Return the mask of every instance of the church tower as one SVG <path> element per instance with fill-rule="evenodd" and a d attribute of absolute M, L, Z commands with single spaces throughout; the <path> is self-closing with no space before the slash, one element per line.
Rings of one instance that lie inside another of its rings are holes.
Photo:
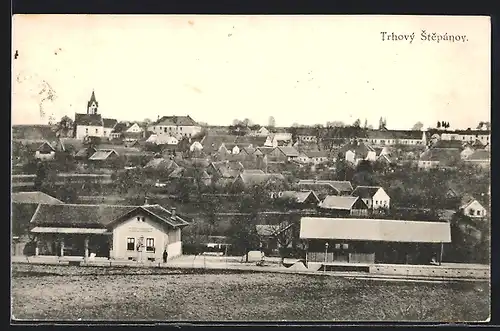
<path fill-rule="evenodd" d="M 98 112 L 98 103 L 96 100 L 95 94 L 93 90 L 92 93 L 90 100 L 88 102 L 87 110 L 87 114 L 97 114 Z"/>

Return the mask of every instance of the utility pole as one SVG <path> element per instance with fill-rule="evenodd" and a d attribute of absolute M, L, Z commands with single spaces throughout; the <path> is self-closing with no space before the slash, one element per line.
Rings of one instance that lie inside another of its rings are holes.
<path fill-rule="evenodd" d="M 324 272 L 326 272 L 327 255 L 328 251 L 328 246 L 329 246 L 328 242 L 326 243 L 325 244 L 325 251 L 324 266 Z"/>

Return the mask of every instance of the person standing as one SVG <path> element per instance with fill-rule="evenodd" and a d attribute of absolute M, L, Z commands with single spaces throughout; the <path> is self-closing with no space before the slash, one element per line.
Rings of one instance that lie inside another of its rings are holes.
<path fill-rule="evenodd" d="M 163 253 L 163 263 L 166 263 L 168 258 L 168 254 L 166 248 Z"/>

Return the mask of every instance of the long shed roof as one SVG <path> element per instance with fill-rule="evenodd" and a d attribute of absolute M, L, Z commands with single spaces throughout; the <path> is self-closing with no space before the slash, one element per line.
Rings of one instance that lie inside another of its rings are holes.
<path fill-rule="evenodd" d="M 371 241 L 404 242 L 447 243 L 451 242 L 450 224 L 446 222 L 433 222 L 379 219 L 332 218 L 302 217 L 300 224 L 300 239 L 335 239 L 348 240 Z"/>

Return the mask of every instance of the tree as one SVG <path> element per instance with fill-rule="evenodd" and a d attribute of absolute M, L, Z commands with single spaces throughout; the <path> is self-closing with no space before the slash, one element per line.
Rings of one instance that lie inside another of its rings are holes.
<path fill-rule="evenodd" d="M 282 221 L 284 222 L 279 222 L 275 224 L 270 224 L 268 225 L 270 229 L 271 235 L 276 241 L 278 245 L 278 248 L 280 256 L 280 263 L 283 264 L 286 256 L 286 251 L 288 247 L 294 240 L 292 228 L 293 227 L 293 223 L 286 221 Z"/>
<path fill-rule="evenodd" d="M 367 119 L 365 119 L 364 125 L 364 129 L 367 129 L 368 125 Z"/>
<path fill-rule="evenodd" d="M 439 120 L 437 123 L 437 127 L 438 129 L 441 128 L 441 123 Z"/>
<path fill-rule="evenodd" d="M 343 127 L 346 125 L 343 122 L 339 121 L 330 121 L 332 122 L 327 122 L 327 127 Z"/>
<path fill-rule="evenodd" d="M 67 137 L 69 134 L 72 129 L 73 131 L 74 124 L 73 120 L 69 117 L 65 115 L 61 119 L 56 125 L 56 131 L 58 136 L 63 137 Z"/>
<path fill-rule="evenodd" d="M 360 126 L 360 122 L 361 124 L 360 119 L 356 119 L 354 123 L 353 122 L 353 127 L 359 128 Z"/>
<path fill-rule="evenodd" d="M 413 126 L 412 130 L 417 131 L 421 131 L 421 129 L 422 129 L 424 125 L 420 121 L 418 122 Z"/>
<path fill-rule="evenodd" d="M 276 126 L 276 122 L 274 117 L 272 116 L 270 116 L 268 121 L 268 125 L 270 128 L 274 128 Z"/>
<path fill-rule="evenodd" d="M 247 118 L 245 118 L 242 123 L 245 127 L 248 127 L 252 125 L 253 124 L 251 120 Z"/>

